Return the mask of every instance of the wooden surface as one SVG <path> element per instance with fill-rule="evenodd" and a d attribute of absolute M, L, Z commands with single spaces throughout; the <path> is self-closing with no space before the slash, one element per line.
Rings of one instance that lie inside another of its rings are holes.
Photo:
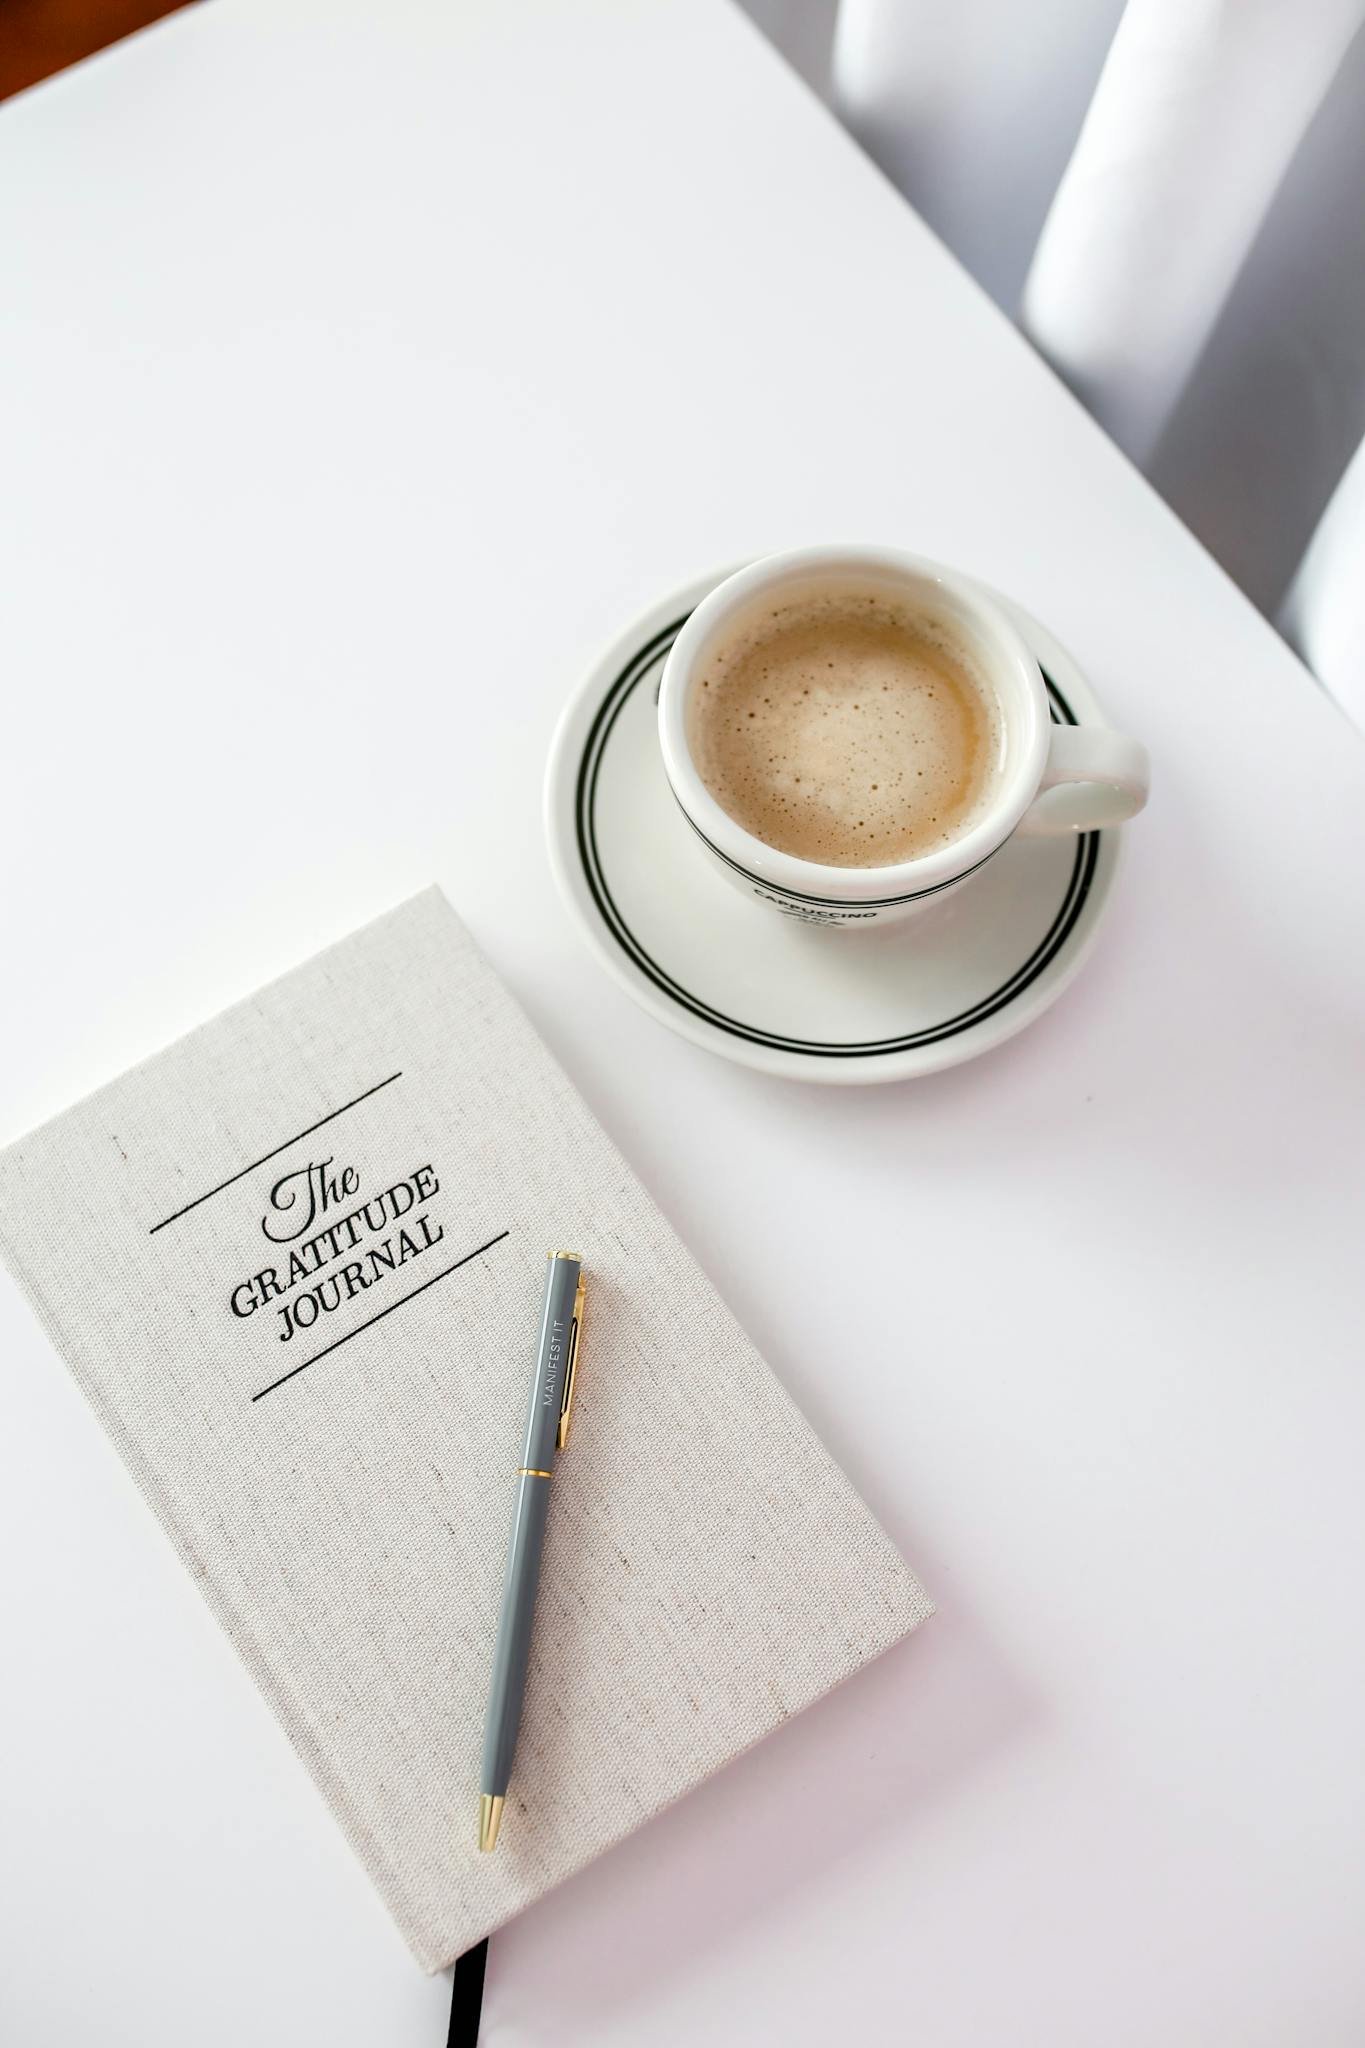
<path fill-rule="evenodd" d="M 157 0 L 0 0 L 0 100 L 44 79 L 175 10 L 183 0 L 169 0 L 169 4 L 157 4 Z"/>

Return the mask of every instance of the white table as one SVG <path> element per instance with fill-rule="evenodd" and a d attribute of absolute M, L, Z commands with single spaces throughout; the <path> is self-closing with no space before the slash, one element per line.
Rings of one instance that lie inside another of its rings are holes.
<path fill-rule="evenodd" d="M 527 1915 L 493 1943 L 484 2038 L 495 2048 L 915 2042 L 917 2048 L 1355 2048 L 1363 2033 L 1360 1188 L 1365 992 L 1365 750 L 1265 625 L 740 17 L 705 1 L 214 0 L 0 110 L 0 339 L 5 691 L 0 1126 L 11 1135 L 433 877 L 440 880 L 634 1163 L 938 1596 L 942 1613 L 918 1638 Z M 554 716 L 585 661 L 632 610 L 678 579 L 749 552 L 829 535 L 888 537 L 971 567 L 1031 605 L 1078 653 L 1118 721 L 1149 740 L 1157 776 L 1103 944 L 1081 981 L 1040 1025 L 978 1065 L 903 1088 L 827 1095 L 724 1066 L 651 1025 L 589 962 L 551 889 L 539 829 L 539 777 Z M 7 1677 L 0 1689 L 0 2032 L 22 2046 L 430 2048 L 443 2039 L 446 1983 L 422 1978 L 69 1380 L 6 1281 L 0 1499 Z"/>

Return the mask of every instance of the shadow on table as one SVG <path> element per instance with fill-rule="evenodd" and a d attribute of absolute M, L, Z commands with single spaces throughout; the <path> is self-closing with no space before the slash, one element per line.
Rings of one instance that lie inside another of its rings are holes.
<path fill-rule="evenodd" d="M 487 2011 L 502 2025 L 535 2024 L 545 1986 L 553 1985 L 557 2025 L 566 2041 L 595 2040 L 679 1973 L 704 1967 L 708 1952 L 740 1942 L 788 1899 L 886 1835 L 911 1833 L 918 1817 L 1037 1723 L 1040 1711 L 955 1597 L 902 1643 L 602 1859 L 545 1904 L 529 1911 L 493 1938 L 488 1972 Z M 923 1561 L 930 1591 L 949 1582 Z"/>

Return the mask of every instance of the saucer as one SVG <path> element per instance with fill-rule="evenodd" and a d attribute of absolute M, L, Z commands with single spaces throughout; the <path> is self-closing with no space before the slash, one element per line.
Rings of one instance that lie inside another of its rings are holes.
<path fill-rule="evenodd" d="M 1118 830 L 1012 840 L 960 889 L 910 923 L 860 933 L 832 932 L 783 917 L 735 889 L 701 854 L 665 779 L 657 735 L 656 703 L 664 660 L 687 615 L 721 578 L 713 577 L 675 592 L 641 618 L 586 676 L 559 722 L 546 775 L 546 829 L 555 877 L 593 952 L 638 1004 L 672 1030 L 717 1054 L 772 1074 L 825 1083 L 873 1083 L 924 1075 L 975 1057 L 1032 1023 L 1068 985 L 1088 954 L 1108 899 L 1119 855 Z M 1046 630 L 1018 607 L 992 593 L 1011 613 L 1042 667 L 1056 723 L 1105 724 L 1095 696 L 1073 661 Z"/>

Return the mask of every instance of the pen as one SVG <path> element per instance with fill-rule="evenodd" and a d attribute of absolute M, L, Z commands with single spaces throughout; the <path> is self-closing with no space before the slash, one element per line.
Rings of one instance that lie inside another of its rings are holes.
<path fill-rule="evenodd" d="M 555 1453 L 568 1441 L 585 1295 L 581 1261 L 576 1252 L 550 1252 L 534 1375 L 515 1502 L 486 1722 L 481 1777 L 479 1848 L 491 1851 L 497 1840 L 513 1759 L 522 1704 Z"/>

